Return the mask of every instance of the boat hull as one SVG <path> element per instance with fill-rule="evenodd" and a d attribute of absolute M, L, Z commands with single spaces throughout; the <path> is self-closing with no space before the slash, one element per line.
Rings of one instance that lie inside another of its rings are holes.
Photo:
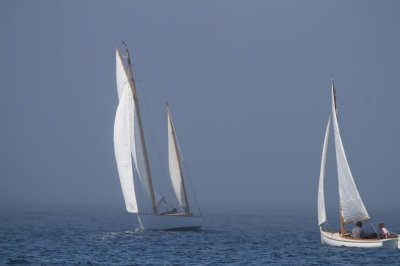
<path fill-rule="evenodd" d="M 144 230 L 165 230 L 188 231 L 195 231 L 200 229 L 203 223 L 202 217 L 198 216 L 190 216 L 182 214 L 159 215 L 155 215 L 139 214 L 138 217 L 140 228 Z"/>
<path fill-rule="evenodd" d="M 398 248 L 398 238 L 380 239 L 355 239 L 342 237 L 338 232 L 327 232 L 320 229 L 321 237 L 321 243 L 331 246 L 357 247 L 360 248 L 391 248 L 393 249 Z"/>

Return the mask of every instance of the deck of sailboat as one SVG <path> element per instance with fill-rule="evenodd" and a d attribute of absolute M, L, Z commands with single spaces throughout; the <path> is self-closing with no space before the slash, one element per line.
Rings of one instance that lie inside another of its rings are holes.
<path fill-rule="evenodd" d="M 192 214 L 184 213 L 168 213 L 166 214 L 161 214 L 159 215 L 171 216 L 180 217 L 178 216 L 185 217 L 190 217 L 194 216 Z"/>

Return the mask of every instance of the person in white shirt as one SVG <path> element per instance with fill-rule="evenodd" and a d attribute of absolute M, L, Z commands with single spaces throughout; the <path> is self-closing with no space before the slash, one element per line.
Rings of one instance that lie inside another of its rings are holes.
<path fill-rule="evenodd" d="M 381 237 L 382 238 L 388 238 L 390 234 L 388 230 L 385 227 L 384 223 L 380 223 L 379 226 L 379 234 Z"/>
<path fill-rule="evenodd" d="M 356 225 L 352 230 L 352 237 L 355 238 L 364 238 L 365 236 L 364 232 L 362 228 L 363 223 L 360 221 L 359 220 L 356 224 Z"/>

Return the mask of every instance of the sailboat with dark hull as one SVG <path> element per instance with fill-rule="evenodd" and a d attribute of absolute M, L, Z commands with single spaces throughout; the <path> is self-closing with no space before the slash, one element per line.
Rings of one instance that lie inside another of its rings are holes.
<path fill-rule="evenodd" d="M 365 248 L 381 247 L 394 248 L 398 248 L 398 236 L 393 234 L 388 238 L 382 238 L 376 230 L 375 237 L 371 239 L 357 238 L 352 238 L 351 234 L 346 231 L 346 224 L 354 224 L 359 221 L 371 222 L 372 228 L 375 228 L 367 211 L 359 193 L 349 166 L 343 145 L 339 129 L 337 112 L 336 91 L 333 81 L 331 95 L 332 99 L 331 112 L 326 129 L 322 153 L 318 194 L 318 224 L 320 228 L 321 239 L 322 243 L 332 246 L 358 247 Z M 329 134 L 332 123 L 334 137 L 336 156 L 337 169 L 339 185 L 340 213 L 340 228 L 339 232 L 333 232 L 327 228 L 327 221 L 325 207 L 324 185 L 325 173 L 325 168 L 328 148 Z"/>
<path fill-rule="evenodd" d="M 147 150 L 139 105 L 139 101 L 132 69 L 131 61 L 128 49 L 126 47 L 126 55 L 122 56 L 117 47 L 116 52 L 116 73 L 117 87 L 119 102 L 116 113 L 114 128 L 114 145 L 116 161 L 127 212 L 136 214 L 141 228 L 147 230 L 199 230 L 203 222 L 201 214 L 194 214 L 190 207 L 182 169 L 182 159 L 178 145 L 174 126 L 170 109 L 167 103 L 168 143 L 169 170 L 171 182 L 179 205 L 171 210 L 161 211 L 159 206 L 166 200 L 154 190 L 150 165 Z"/>

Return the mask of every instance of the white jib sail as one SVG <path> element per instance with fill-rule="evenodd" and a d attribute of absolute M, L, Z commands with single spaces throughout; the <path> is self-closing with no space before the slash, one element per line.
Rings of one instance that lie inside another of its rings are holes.
<path fill-rule="evenodd" d="M 115 118 L 114 131 L 114 143 L 115 155 L 122 189 L 127 212 L 137 213 L 138 209 L 134 186 L 133 173 L 131 154 L 131 132 L 133 121 L 132 117 L 133 111 L 133 99 L 130 87 L 126 86 L 123 92 L 121 95 Z"/>
<path fill-rule="evenodd" d="M 181 208 L 187 210 L 187 200 L 185 197 L 184 185 L 182 180 L 182 176 L 181 169 L 179 163 L 180 158 L 179 157 L 178 149 L 174 133 L 175 135 L 174 128 L 172 118 L 168 108 L 167 112 L 168 132 L 168 145 L 169 165 L 169 169 L 171 181 L 177 198 Z"/>
<path fill-rule="evenodd" d="M 339 185 L 340 206 L 343 214 L 343 218 L 345 223 L 360 221 L 369 219 L 370 218 L 360 196 L 353 178 L 346 156 L 340 134 L 339 129 L 335 107 L 333 89 L 333 84 L 332 86 L 332 115 L 335 143 L 336 156 Z"/>
<path fill-rule="evenodd" d="M 327 152 L 328 142 L 329 138 L 330 124 L 331 119 L 329 118 L 325 134 L 323 148 L 322 153 L 321 164 L 319 181 L 318 196 L 318 225 L 320 225 L 326 221 L 325 199 L 324 196 L 324 181 L 326 164 Z"/>

